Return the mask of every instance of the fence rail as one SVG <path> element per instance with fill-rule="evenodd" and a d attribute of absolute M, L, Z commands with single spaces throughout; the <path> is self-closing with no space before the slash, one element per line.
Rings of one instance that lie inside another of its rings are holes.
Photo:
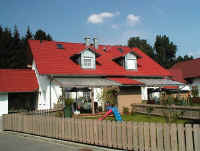
<path fill-rule="evenodd" d="M 162 105 L 158 105 L 142 104 L 132 104 L 133 111 L 139 113 L 154 115 L 156 115 L 163 116 L 164 112 L 176 112 L 183 113 L 180 116 L 180 118 L 192 119 L 196 120 L 200 120 L 200 107 L 194 107 L 182 106 L 172 105 L 168 106 Z M 152 111 L 149 111 L 150 110 Z"/>
<path fill-rule="evenodd" d="M 188 124 L 184 126 L 183 124 L 171 124 L 151 123 L 129 122 L 118 122 L 105 120 L 103 121 L 88 119 L 66 118 L 61 118 L 53 116 L 34 115 L 14 114 L 3 115 L 3 129 L 5 130 L 21 132 L 54 138 L 71 141 L 90 144 L 98 145 L 107 147 L 123 149 L 127 150 L 148 151 L 200 151 L 200 126 Z"/>

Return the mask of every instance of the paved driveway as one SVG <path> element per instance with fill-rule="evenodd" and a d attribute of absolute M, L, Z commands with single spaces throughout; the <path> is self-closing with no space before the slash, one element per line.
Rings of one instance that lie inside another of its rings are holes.
<path fill-rule="evenodd" d="M 86 145 L 81 145 L 74 143 L 67 143 L 63 144 L 57 143 L 51 139 L 47 140 L 44 140 L 38 137 L 30 135 L 22 135 L 15 133 L 10 132 L 6 133 L 4 132 L 0 132 L 0 150 L 3 151 L 106 151 L 111 149 L 100 148 Z"/>

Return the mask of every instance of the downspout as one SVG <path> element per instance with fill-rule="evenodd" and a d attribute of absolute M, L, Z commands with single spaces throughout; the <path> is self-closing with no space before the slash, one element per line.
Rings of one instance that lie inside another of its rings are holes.
<path fill-rule="evenodd" d="M 51 87 L 52 83 L 52 77 L 51 76 L 49 77 L 50 81 L 50 109 L 52 109 L 52 98 L 51 93 L 52 95 L 51 89 L 52 85 Z"/>

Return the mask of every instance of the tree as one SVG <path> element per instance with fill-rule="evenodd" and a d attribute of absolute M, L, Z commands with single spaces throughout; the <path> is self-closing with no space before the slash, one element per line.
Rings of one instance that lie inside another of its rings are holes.
<path fill-rule="evenodd" d="M 52 39 L 50 35 L 45 33 L 43 30 L 39 29 L 40 30 L 37 30 L 34 36 L 34 39 L 37 40 L 45 40 L 52 41 Z"/>
<path fill-rule="evenodd" d="M 176 62 L 176 63 L 184 61 L 193 60 L 194 59 L 193 56 L 191 56 L 185 55 L 184 57 L 180 56 L 177 57 Z"/>
<path fill-rule="evenodd" d="M 129 37 L 128 44 L 128 45 L 130 48 L 135 47 L 139 48 L 141 50 L 149 56 L 153 58 L 154 58 L 154 50 L 150 44 L 148 44 L 146 40 L 142 39 L 139 38 L 141 37 L 131 37 L 130 39 Z"/>
<path fill-rule="evenodd" d="M 26 33 L 25 38 L 26 41 L 33 38 L 33 36 L 30 30 L 30 27 L 28 25 Z"/>
<path fill-rule="evenodd" d="M 156 59 L 159 64 L 165 68 L 170 68 L 176 61 L 176 56 L 177 46 L 172 42 L 170 42 L 169 38 L 165 35 L 163 36 L 161 35 L 157 35 L 156 38 L 156 40 L 154 44 L 154 48 L 156 52 Z"/>

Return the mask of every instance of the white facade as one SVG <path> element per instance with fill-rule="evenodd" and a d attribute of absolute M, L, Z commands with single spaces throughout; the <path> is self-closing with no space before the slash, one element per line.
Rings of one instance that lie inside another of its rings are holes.
<path fill-rule="evenodd" d="M 96 67 L 95 54 L 89 50 L 86 50 L 82 52 L 81 55 L 81 67 L 85 69 L 95 69 Z"/>
<path fill-rule="evenodd" d="M 148 89 L 156 89 L 159 87 L 141 87 L 141 94 L 142 100 L 148 100 L 149 99 L 148 96 Z M 151 92 L 151 97 L 155 99 L 155 100 L 159 98 L 160 96 L 160 92 L 153 92 L 152 94 Z"/>
<path fill-rule="evenodd" d="M 53 108 L 54 104 L 56 104 L 60 96 L 62 96 L 62 88 L 57 83 L 53 81 L 51 82 L 47 75 L 40 75 L 38 72 L 37 67 L 36 69 L 36 65 L 33 61 L 33 64 L 32 69 L 35 70 L 35 71 L 39 86 L 39 92 L 38 96 L 37 109 L 48 109 Z M 94 101 L 99 103 L 97 104 L 101 105 L 102 103 L 102 102 L 99 98 L 99 97 L 101 94 L 103 89 L 101 88 L 94 88 Z M 77 98 L 82 97 L 83 97 L 83 92 L 77 92 Z M 76 92 L 72 92 L 71 95 L 72 98 L 75 99 L 76 99 Z"/>
<path fill-rule="evenodd" d="M 125 68 L 128 70 L 137 70 L 137 57 L 134 55 L 130 53 L 128 53 L 125 57 Z"/>
<path fill-rule="evenodd" d="M 62 88 L 61 90 L 60 86 L 53 82 L 52 83 L 48 77 L 49 76 L 43 75 L 39 75 L 39 74 L 36 67 L 35 63 L 33 61 L 33 65 L 32 69 L 35 70 L 35 71 L 39 86 L 39 92 L 38 96 L 37 109 L 50 109 L 51 106 L 53 109 L 54 104 L 56 104 L 59 98 L 62 94 Z"/>
<path fill-rule="evenodd" d="M 0 117 L 4 114 L 8 114 L 8 93 L 0 93 Z"/>

